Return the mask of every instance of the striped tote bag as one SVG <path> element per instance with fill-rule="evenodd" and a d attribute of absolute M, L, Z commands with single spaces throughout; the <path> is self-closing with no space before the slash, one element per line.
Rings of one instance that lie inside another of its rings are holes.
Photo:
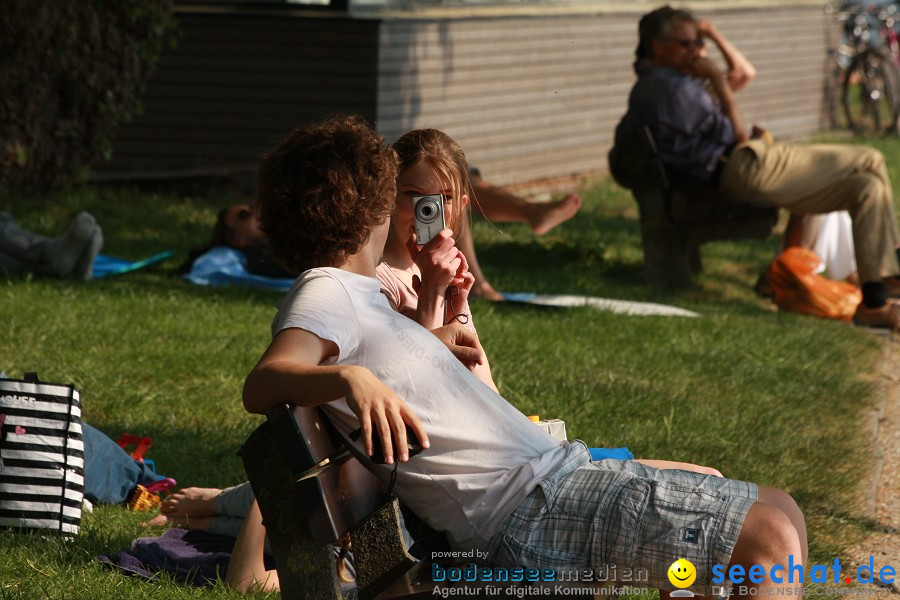
<path fill-rule="evenodd" d="M 84 445 L 82 435 L 80 393 L 71 385 L 39 382 L 35 373 L 26 373 L 24 380 L 0 379 L 0 528 L 38 529 L 53 530 L 72 535 L 79 534 L 84 486 Z"/>

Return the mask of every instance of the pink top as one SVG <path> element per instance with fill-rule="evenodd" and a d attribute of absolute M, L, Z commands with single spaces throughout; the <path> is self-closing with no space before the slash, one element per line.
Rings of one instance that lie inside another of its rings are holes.
<path fill-rule="evenodd" d="M 394 310 L 413 320 L 416 320 L 416 311 L 418 300 L 418 294 L 404 282 L 387 263 L 381 262 L 376 268 L 376 275 L 381 283 L 381 293 L 385 295 Z M 463 313 L 469 315 L 465 326 L 474 333 L 476 333 L 470 309 L 467 300 L 463 307 Z"/>

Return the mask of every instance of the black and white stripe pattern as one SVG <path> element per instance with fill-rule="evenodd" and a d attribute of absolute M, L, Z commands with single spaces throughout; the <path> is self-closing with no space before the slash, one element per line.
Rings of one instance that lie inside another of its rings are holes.
<path fill-rule="evenodd" d="M 68 534 L 79 534 L 84 486 L 84 444 L 82 435 L 80 394 L 73 386 L 16 380 L 0 379 L 0 415 L 6 415 L 0 431 L 0 527 L 56 530 Z"/>

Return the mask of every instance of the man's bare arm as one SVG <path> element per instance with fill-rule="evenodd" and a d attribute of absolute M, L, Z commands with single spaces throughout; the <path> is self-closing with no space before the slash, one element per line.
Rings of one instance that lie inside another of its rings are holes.
<path fill-rule="evenodd" d="M 739 50 L 722 34 L 718 31 L 712 23 L 701 19 L 698 23 L 698 32 L 704 37 L 713 41 L 721 53 L 727 65 L 727 81 L 732 91 L 738 92 L 748 85 L 756 76 L 756 69 L 743 53 Z"/>
<path fill-rule="evenodd" d="M 405 424 L 410 425 L 423 446 L 427 448 L 429 444 L 424 428 L 407 403 L 364 367 L 351 365 L 323 366 L 321 362 L 337 353 L 337 345 L 303 329 L 289 328 L 280 331 L 246 379 L 243 390 L 244 407 L 250 412 L 263 413 L 283 403 L 301 406 L 313 406 L 326 403 L 343 397 L 359 419 L 365 451 L 372 455 L 372 430 L 378 430 L 382 443 L 384 455 L 388 463 L 393 461 L 392 435 L 398 446 L 401 461 L 409 460 Z"/>
<path fill-rule="evenodd" d="M 749 138 L 738 106 L 733 92 L 726 79 L 726 75 L 718 68 L 713 61 L 705 57 L 700 57 L 692 64 L 691 74 L 697 78 L 709 80 L 719 100 L 722 110 L 732 123 L 735 137 L 735 143 L 741 143 Z"/>

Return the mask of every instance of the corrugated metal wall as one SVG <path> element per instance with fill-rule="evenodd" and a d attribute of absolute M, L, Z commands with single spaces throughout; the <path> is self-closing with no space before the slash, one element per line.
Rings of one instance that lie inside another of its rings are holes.
<path fill-rule="evenodd" d="M 624 110 L 634 77 L 631 70 L 638 14 L 366 20 L 233 12 L 223 15 L 208 11 L 179 13 L 183 36 L 176 50 L 166 53 L 148 87 L 144 115 L 123 130 L 114 146 L 114 162 L 96 167 L 101 178 L 139 172 L 194 172 L 221 168 L 252 169 L 261 153 L 293 126 L 331 112 L 356 112 L 377 123 L 378 130 L 392 140 L 413 127 L 441 127 L 462 144 L 471 160 L 495 183 L 510 184 L 603 170 L 613 130 Z M 748 121 L 764 125 L 780 139 L 814 134 L 822 125 L 822 95 L 829 28 L 821 6 L 805 6 L 710 11 L 707 15 L 759 68 L 758 80 L 738 96 Z"/>
<path fill-rule="evenodd" d="M 628 93 L 634 81 L 631 65 L 637 40 L 637 15 L 610 15 L 385 22 L 381 29 L 378 93 L 378 128 L 391 139 L 414 127 L 442 128 L 462 144 L 471 162 L 478 165 L 491 181 L 504 184 L 603 170 L 615 125 L 626 109 Z M 820 6 L 715 11 L 704 15 L 741 49 L 760 71 L 757 80 L 737 97 L 748 121 L 763 125 L 781 139 L 808 135 L 820 130 L 823 80 L 826 57 L 826 19 Z"/>

